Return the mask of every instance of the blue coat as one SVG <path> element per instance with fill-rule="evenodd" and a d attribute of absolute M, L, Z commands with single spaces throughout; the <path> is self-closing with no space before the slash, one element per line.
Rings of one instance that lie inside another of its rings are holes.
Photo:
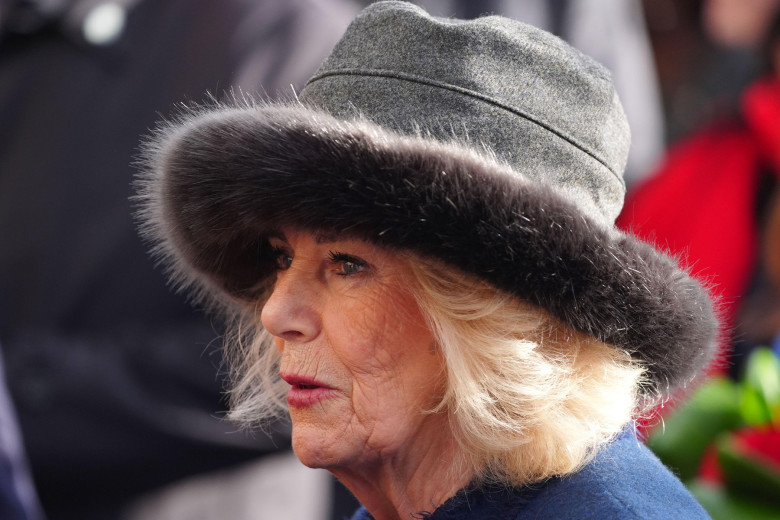
<path fill-rule="evenodd" d="M 428 516 L 423 516 L 428 520 L 549 520 L 560 519 L 627 520 L 710 519 L 708 515 L 681 483 L 648 449 L 637 440 L 633 431 L 626 431 L 601 451 L 594 460 L 577 473 L 561 478 L 554 478 L 531 487 L 512 489 L 480 488 L 461 491 Z M 352 520 L 372 520 L 370 514 L 363 507 L 357 511 Z"/>

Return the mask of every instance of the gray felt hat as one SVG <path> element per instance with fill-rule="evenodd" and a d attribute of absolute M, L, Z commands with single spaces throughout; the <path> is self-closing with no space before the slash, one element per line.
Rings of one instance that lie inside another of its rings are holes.
<path fill-rule="evenodd" d="M 710 360 L 717 327 L 708 293 L 670 258 L 613 227 L 625 192 L 622 174 L 629 145 L 628 125 L 606 69 L 552 35 L 518 22 L 494 16 L 468 21 L 435 18 L 406 2 L 378 2 L 365 9 L 353 22 L 333 52 L 294 102 L 263 104 L 236 103 L 196 110 L 160 127 L 145 145 L 145 171 L 139 184 L 143 227 L 178 284 L 226 308 L 240 308 L 240 302 L 260 299 L 273 281 L 275 264 L 266 238 L 281 226 L 333 231 L 434 257 L 539 306 L 575 328 L 626 351 L 647 367 L 652 383 L 646 390 L 649 395 L 662 395 L 686 383 Z"/>
<path fill-rule="evenodd" d="M 361 115 L 382 126 L 406 134 L 416 134 L 421 127 L 433 137 L 446 142 L 458 137 L 464 144 L 488 151 L 528 178 L 543 180 L 564 193 L 594 219 L 611 226 L 621 209 L 625 192 L 623 175 L 630 143 L 629 127 L 607 69 L 550 34 L 507 18 L 492 16 L 469 21 L 433 18 L 416 6 L 400 2 L 383 2 L 371 6 L 359 16 L 300 95 L 301 101 L 319 107 L 340 118 L 352 118 Z"/>

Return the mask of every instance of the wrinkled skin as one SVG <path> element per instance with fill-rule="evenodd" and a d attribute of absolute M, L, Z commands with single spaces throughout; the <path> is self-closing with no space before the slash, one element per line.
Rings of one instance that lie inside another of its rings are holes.
<path fill-rule="evenodd" d="M 456 451 L 445 413 L 429 413 L 441 398 L 445 384 L 443 360 L 424 318 L 408 288 L 409 270 L 399 254 L 360 240 L 346 240 L 286 228 L 270 241 L 277 251 L 278 269 L 276 284 L 260 315 L 263 325 L 273 336 L 281 357 L 281 376 L 293 385 L 288 398 L 293 426 L 293 449 L 302 462 L 311 467 L 328 469 L 338 476 L 378 518 L 392 518 L 404 510 L 430 509 L 431 503 L 442 502 L 469 480 L 435 479 L 431 490 L 431 477 L 442 468 L 441 460 L 457 460 Z"/>

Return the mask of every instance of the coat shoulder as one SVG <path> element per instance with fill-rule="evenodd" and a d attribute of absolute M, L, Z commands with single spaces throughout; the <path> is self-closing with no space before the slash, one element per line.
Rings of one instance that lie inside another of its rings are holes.
<path fill-rule="evenodd" d="M 595 459 L 579 472 L 569 476 L 552 480 L 545 484 L 516 518 L 520 520 L 528 518 L 555 518 L 564 513 L 567 518 L 587 519 L 646 520 L 658 520 L 672 518 L 706 520 L 710 517 L 674 474 L 667 468 L 642 444 L 637 440 L 633 432 L 625 432 L 597 455 Z"/>

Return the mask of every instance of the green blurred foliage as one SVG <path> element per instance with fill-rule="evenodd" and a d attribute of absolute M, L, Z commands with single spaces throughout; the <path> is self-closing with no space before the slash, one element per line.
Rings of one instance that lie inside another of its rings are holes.
<path fill-rule="evenodd" d="M 778 509 L 769 505 L 755 501 L 752 497 L 739 495 L 738 493 L 728 492 L 721 487 L 699 481 L 689 483 L 688 487 L 694 496 L 710 514 L 713 520 L 778 520 Z"/>
<path fill-rule="evenodd" d="M 653 452 L 685 482 L 696 476 L 705 450 L 721 433 L 738 428 L 742 423 L 740 404 L 740 391 L 735 383 L 727 379 L 717 379 L 709 382 L 702 386 L 677 413 L 666 419 L 662 428 L 649 438 L 647 444 Z"/>
<path fill-rule="evenodd" d="M 648 440 L 648 445 L 666 465 L 675 471 L 715 520 L 747 520 L 780 519 L 780 469 L 758 453 L 750 452 L 740 445 L 737 432 L 749 427 L 752 431 L 777 433 L 775 429 L 780 428 L 780 360 L 770 349 L 760 348 L 753 352 L 747 362 L 744 376 L 737 382 L 724 378 L 713 379 L 700 387 L 682 407 L 659 427 Z M 723 474 L 723 482 L 718 485 L 697 478 L 707 449 L 717 451 L 718 463 Z"/>

